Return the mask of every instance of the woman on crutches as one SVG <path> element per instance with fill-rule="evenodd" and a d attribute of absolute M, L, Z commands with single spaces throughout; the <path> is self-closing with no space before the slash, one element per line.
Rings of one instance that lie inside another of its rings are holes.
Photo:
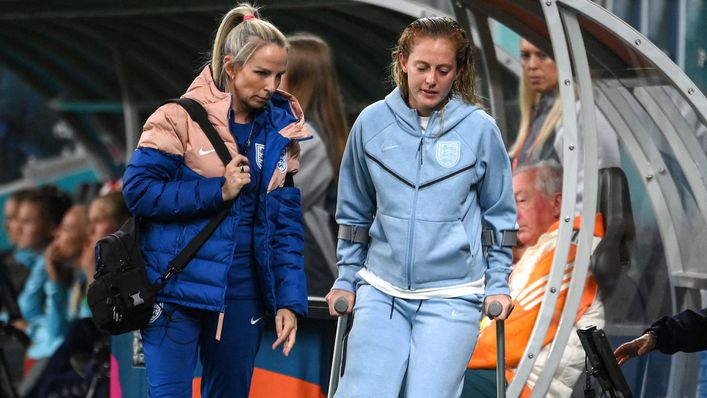
<path fill-rule="evenodd" d="M 461 393 L 464 371 L 475 345 L 483 306 L 495 300 L 504 307 L 497 319 L 503 320 L 512 308 L 508 284 L 516 218 L 509 160 L 496 124 L 477 103 L 471 43 L 466 32 L 451 18 L 426 16 L 411 23 L 402 34 L 392 54 L 392 76 L 397 86 L 385 99 L 365 108 L 354 124 L 346 146 L 340 174 L 336 220 L 339 224 L 338 263 L 339 276 L 327 298 L 332 316 L 338 314 L 333 305 L 342 297 L 348 300 L 347 312 L 356 312 L 348 342 L 345 369 L 336 397 L 397 398 L 402 389 L 407 398 L 456 397 Z"/>

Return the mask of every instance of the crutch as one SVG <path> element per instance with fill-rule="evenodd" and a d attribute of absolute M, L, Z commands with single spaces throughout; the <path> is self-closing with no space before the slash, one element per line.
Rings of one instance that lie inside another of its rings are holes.
<path fill-rule="evenodd" d="M 346 312 L 348 308 L 348 299 L 341 297 L 335 301 L 334 306 L 335 311 L 340 314 L 337 321 L 337 326 L 334 347 L 327 398 L 333 398 L 335 392 L 338 386 L 341 366 L 343 346 L 344 342 L 343 342 L 347 327 L 349 316 Z"/>
<path fill-rule="evenodd" d="M 497 355 L 496 383 L 497 387 L 497 398 L 505 398 L 505 338 L 505 321 L 501 320 L 496 320 Z M 502 304 L 498 301 L 494 301 L 488 304 L 488 314 L 491 319 L 495 318 L 501 315 L 503 308 Z"/>

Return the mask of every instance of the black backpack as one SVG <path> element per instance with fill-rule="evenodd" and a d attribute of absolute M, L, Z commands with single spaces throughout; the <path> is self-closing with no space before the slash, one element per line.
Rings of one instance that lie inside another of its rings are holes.
<path fill-rule="evenodd" d="M 156 290 L 148 279 L 138 239 L 138 221 L 132 216 L 118 231 L 103 238 L 96 243 L 95 252 L 97 271 L 87 293 L 88 302 L 93 315 L 93 320 L 97 327 L 112 334 L 119 334 L 138 329 L 146 325 L 151 317 L 155 301 Z"/>
<path fill-rule="evenodd" d="M 138 239 L 139 221 L 136 217 L 131 217 L 118 231 L 103 238 L 97 242 L 95 250 L 97 272 L 87 291 L 88 303 L 92 313 L 94 322 L 98 328 L 114 335 L 121 334 L 144 327 L 150 321 L 155 303 L 156 294 L 170 278 L 183 270 L 193 256 L 228 214 L 232 201 L 229 201 L 171 262 L 168 271 L 155 283 L 149 281 Z M 196 101 L 185 98 L 165 102 L 175 102 L 185 108 L 193 120 L 197 122 L 208 137 L 217 153 L 225 165 L 230 162 L 231 157 L 225 145 L 212 125 L 208 120 L 206 111 Z"/>

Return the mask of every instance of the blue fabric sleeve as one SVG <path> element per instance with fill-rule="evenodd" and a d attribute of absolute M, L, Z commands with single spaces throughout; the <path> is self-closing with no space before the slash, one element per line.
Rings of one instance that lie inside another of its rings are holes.
<path fill-rule="evenodd" d="M 484 163 L 485 173 L 480 183 L 478 191 L 482 221 L 487 229 L 493 231 L 496 244 L 489 247 L 485 275 L 485 292 L 486 296 L 500 294 L 510 295 L 508 278 L 511 271 L 512 255 L 510 248 L 500 246 L 502 231 L 515 229 L 517 220 L 515 203 L 512 187 L 512 177 L 510 161 L 503 144 L 499 130 L 494 123 L 487 123 L 487 128 L 483 133 L 483 139 L 480 150 L 480 161 Z"/>
<path fill-rule="evenodd" d="M 190 180 L 175 181 L 179 168 L 183 166 L 183 157 L 170 154 L 151 148 L 138 148 L 134 153 L 128 165 L 123 178 L 123 193 L 129 209 L 134 215 L 152 218 L 186 218 L 205 215 L 221 208 L 224 203 L 222 196 L 221 187 L 223 183 L 223 177 L 213 178 L 197 178 Z"/>
<path fill-rule="evenodd" d="M 376 210 L 376 192 L 365 159 L 365 152 L 363 138 L 363 122 L 365 118 L 365 111 L 354 124 L 348 139 L 342 161 L 340 171 L 338 187 L 336 218 L 337 224 L 368 228 L 372 225 Z M 355 292 L 356 275 L 363 266 L 367 256 L 368 245 L 344 240 L 338 240 L 337 249 L 337 263 L 339 274 L 332 288 Z"/>
<path fill-rule="evenodd" d="M 46 296 L 45 307 L 45 315 L 46 319 L 45 326 L 47 330 L 47 334 L 52 341 L 63 338 L 68 325 L 68 291 L 67 287 L 60 283 L 47 280 L 44 285 L 44 291 Z"/>
<path fill-rule="evenodd" d="M 275 219 L 275 229 L 271 248 L 273 252 L 271 266 L 275 277 L 276 291 L 276 309 L 287 308 L 302 316 L 306 316 L 308 306 L 306 281 L 303 256 L 304 244 L 304 236 L 299 189 L 292 187 L 282 187 L 271 192 L 269 200 L 278 200 L 278 213 Z"/>
<path fill-rule="evenodd" d="M 44 284 L 48 278 L 44 265 L 43 257 L 33 257 L 30 261 L 30 273 L 21 292 L 18 297 L 18 305 L 23 319 L 30 324 L 43 315 L 45 294 L 44 291 Z"/>

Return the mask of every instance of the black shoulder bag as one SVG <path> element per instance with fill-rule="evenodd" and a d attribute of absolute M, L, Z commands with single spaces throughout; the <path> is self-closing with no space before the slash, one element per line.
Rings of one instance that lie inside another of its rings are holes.
<path fill-rule="evenodd" d="M 170 278 L 180 273 L 229 212 L 232 201 L 228 201 L 223 209 L 219 211 L 201 231 L 175 256 L 166 272 L 155 285 L 148 280 L 138 238 L 139 220 L 133 216 L 117 231 L 99 240 L 95 247 L 97 271 L 94 280 L 89 286 L 87 294 L 88 303 L 92 313 L 94 322 L 98 328 L 114 335 L 121 334 L 144 327 L 149 321 L 152 315 L 156 294 Z M 233 159 L 213 126 L 209 121 L 205 109 L 196 101 L 186 98 L 167 100 L 165 103 L 175 102 L 183 107 L 206 134 L 222 162 L 226 165 Z"/>

